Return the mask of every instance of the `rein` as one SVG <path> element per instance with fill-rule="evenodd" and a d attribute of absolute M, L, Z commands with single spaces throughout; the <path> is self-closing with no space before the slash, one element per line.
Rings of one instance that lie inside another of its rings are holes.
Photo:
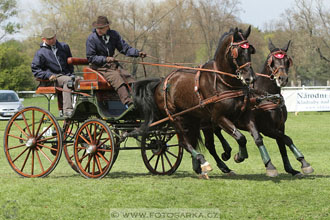
<path fill-rule="evenodd" d="M 209 72 L 213 72 L 224 75 L 229 76 L 233 78 L 237 78 L 237 76 L 233 75 L 233 74 L 217 70 L 212 70 L 203 68 L 195 67 L 188 67 L 179 65 L 167 64 L 162 64 L 146 62 L 136 62 L 137 64 L 153 66 L 167 67 L 172 68 L 182 69 L 193 70 Z M 132 61 L 120 60 L 116 60 L 116 61 L 124 63 L 133 63 Z"/>

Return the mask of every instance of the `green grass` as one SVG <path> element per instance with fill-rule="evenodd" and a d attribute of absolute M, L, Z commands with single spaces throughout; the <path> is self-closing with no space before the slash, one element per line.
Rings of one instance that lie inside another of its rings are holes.
<path fill-rule="evenodd" d="M 311 163 L 315 171 L 312 175 L 299 179 L 285 173 L 275 140 L 265 138 L 265 143 L 273 162 L 280 174 L 277 178 L 270 178 L 265 176 L 265 170 L 260 155 L 249 134 L 244 132 L 248 140 L 249 159 L 238 165 L 231 159 L 225 163 L 239 175 L 232 177 L 224 175 L 217 168 L 214 160 L 207 152 L 203 152 L 214 169 L 210 174 L 210 181 L 199 180 L 192 170 L 190 157 L 185 151 L 183 160 L 177 172 L 170 176 L 154 176 L 149 174 L 143 163 L 140 151 L 122 151 L 109 174 L 103 180 L 88 180 L 83 178 L 69 167 L 63 155 L 57 167 L 47 178 L 31 179 L 19 177 L 9 166 L 3 152 L 0 155 L 0 219 L 73 219 L 110 219 L 110 208 L 191 208 L 196 209 L 215 208 L 219 210 L 221 219 L 330 219 L 330 209 L 329 200 L 330 196 L 329 153 L 330 140 L 329 136 L 330 124 L 330 113 L 301 113 L 297 116 L 290 114 L 286 126 L 287 132 L 293 139 L 296 145 L 304 154 L 307 161 Z M 47 108 L 47 104 L 43 98 L 25 99 L 24 106 L 34 105 Z M 3 135 L 7 122 L 0 121 L 0 137 L 3 141 Z M 289 154 L 293 167 L 299 169 L 300 165 L 290 152 Z M 227 139 L 233 148 L 233 152 L 238 151 L 237 144 L 226 134 Z M 57 117 L 56 104 L 52 100 L 52 111 Z M 218 147 L 218 153 L 223 151 Z"/>

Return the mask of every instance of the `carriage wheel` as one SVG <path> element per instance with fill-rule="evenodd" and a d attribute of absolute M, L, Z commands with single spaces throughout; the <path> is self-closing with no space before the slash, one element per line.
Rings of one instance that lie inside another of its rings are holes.
<path fill-rule="evenodd" d="M 10 166 L 20 175 L 26 177 L 44 177 L 50 174 L 59 162 L 62 150 L 62 134 L 58 123 L 53 115 L 47 111 L 37 107 L 27 107 L 16 113 L 9 121 L 5 130 L 4 139 L 4 148 L 5 154 Z"/>
<path fill-rule="evenodd" d="M 79 171 L 74 161 L 74 139 L 77 129 L 78 131 L 79 126 L 79 122 L 77 122 L 69 120 L 65 120 L 64 122 L 63 129 L 63 137 L 64 141 L 63 148 L 64 154 L 66 158 L 67 161 L 72 169 L 78 173 L 79 173 Z"/>
<path fill-rule="evenodd" d="M 114 160 L 114 140 L 111 131 L 109 127 L 104 121 L 97 119 L 91 119 L 84 122 L 78 130 L 75 138 L 74 147 L 74 156 L 77 167 L 80 173 L 86 178 L 102 178 L 107 175 L 111 168 Z"/>
<path fill-rule="evenodd" d="M 182 160 L 183 152 L 183 148 L 178 145 L 179 141 L 175 131 L 171 129 L 166 130 L 155 131 L 149 132 L 146 136 L 142 137 L 141 146 L 142 147 L 141 152 L 144 164 L 151 173 L 159 175 L 171 175 L 176 171 L 180 164 Z"/>

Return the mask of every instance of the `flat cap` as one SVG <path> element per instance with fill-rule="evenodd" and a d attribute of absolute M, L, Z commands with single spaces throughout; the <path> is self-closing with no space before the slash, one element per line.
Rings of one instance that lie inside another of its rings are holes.
<path fill-rule="evenodd" d="M 56 34 L 55 30 L 53 28 L 49 27 L 45 28 L 42 32 L 42 33 L 41 37 L 44 38 L 50 39 L 54 37 Z"/>

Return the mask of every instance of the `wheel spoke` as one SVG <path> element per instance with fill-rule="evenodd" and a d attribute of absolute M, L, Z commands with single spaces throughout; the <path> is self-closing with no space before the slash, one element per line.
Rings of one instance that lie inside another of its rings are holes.
<path fill-rule="evenodd" d="M 26 144 L 20 144 L 22 145 L 18 145 L 13 147 L 8 148 L 8 150 L 14 149 L 26 146 Z"/>
<path fill-rule="evenodd" d="M 29 137 L 21 127 L 14 121 L 13 120 L 13 125 L 14 123 L 16 127 L 27 137 Z"/>
<path fill-rule="evenodd" d="M 37 142 L 43 142 L 49 140 L 58 138 L 56 136 L 52 136 L 52 137 L 45 138 L 43 139 L 37 140 Z"/>
<path fill-rule="evenodd" d="M 96 143 L 99 143 L 102 137 L 102 135 L 104 132 L 105 131 L 103 127 L 101 127 L 101 130 L 99 134 L 97 135 L 98 139 Z"/>
<path fill-rule="evenodd" d="M 35 174 L 34 173 L 34 154 L 35 152 L 32 148 L 32 155 L 31 160 L 32 158 L 31 165 L 32 165 L 31 170 L 31 175 Z"/>
<path fill-rule="evenodd" d="M 165 151 L 164 155 L 167 161 L 171 168 L 172 167 L 173 167 Z"/>
<path fill-rule="evenodd" d="M 32 110 L 32 135 L 35 136 L 35 132 L 34 134 L 35 130 L 35 112 L 36 111 Z"/>
<path fill-rule="evenodd" d="M 10 134 L 8 134 L 8 136 L 21 140 L 26 141 L 28 140 L 23 138 Z"/>
<path fill-rule="evenodd" d="M 97 152 L 98 155 L 108 164 L 109 164 L 109 161 L 99 152 Z"/>
<path fill-rule="evenodd" d="M 23 111 L 22 116 L 24 121 L 27 129 L 30 135 L 31 137 L 32 135 L 32 134 L 26 119 L 24 112 Z"/>
<path fill-rule="evenodd" d="M 155 168 L 153 169 L 157 170 L 159 160 L 160 156 L 161 155 L 157 155 L 156 163 L 155 164 Z"/>
<path fill-rule="evenodd" d="M 89 169 L 90 162 L 92 158 L 90 155 L 91 154 L 88 154 L 86 155 L 82 158 L 80 160 L 81 163 L 83 159 L 87 156 L 88 156 L 88 161 L 86 165 L 84 170 L 86 171 L 88 167 L 88 171 Z"/>
<path fill-rule="evenodd" d="M 58 151 L 58 149 L 56 148 L 49 147 L 49 146 L 37 143 L 37 146 L 40 146 L 54 151 Z"/>
<path fill-rule="evenodd" d="M 44 113 L 39 122 L 39 124 L 37 130 L 35 134 L 35 136 L 37 136 L 40 130 L 40 129 L 45 117 L 45 115 Z"/>
<path fill-rule="evenodd" d="M 23 172 L 24 169 L 29 156 L 31 152 L 31 148 L 30 148 L 24 161 L 22 166 L 21 171 Z"/>
<path fill-rule="evenodd" d="M 79 133 L 79 137 L 83 139 L 88 145 L 91 145 L 91 143 L 84 137 L 80 134 Z"/>
<path fill-rule="evenodd" d="M 51 159 L 44 153 L 42 149 L 37 146 L 37 148 L 47 160 L 51 163 L 52 163 Z"/>
<path fill-rule="evenodd" d="M 29 149 L 28 147 L 20 153 L 14 160 L 12 160 L 13 163 L 21 156 Z"/>
<path fill-rule="evenodd" d="M 165 168 L 164 161 L 163 154 L 161 154 L 161 158 L 162 166 L 163 173 L 165 173 Z"/>
<path fill-rule="evenodd" d="M 103 142 L 97 145 L 97 149 L 98 148 L 103 145 L 106 141 L 110 140 L 110 138 L 106 138 Z"/>
<path fill-rule="evenodd" d="M 99 148 L 98 151 L 107 152 L 112 152 L 112 149 L 105 149 Z"/>
<path fill-rule="evenodd" d="M 88 135 L 90 139 L 90 143 L 88 144 L 93 144 L 93 140 L 92 136 L 90 132 L 91 127 L 92 129 L 92 125 L 91 123 L 90 127 L 87 127 L 86 125 L 85 130 L 86 130 Z"/>
<path fill-rule="evenodd" d="M 152 160 L 156 154 L 154 154 L 149 158 L 148 162 L 150 163 L 151 159 Z"/>
<path fill-rule="evenodd" d="M 47 131 L 48 131 L 48 129 L 54 124 L 50 124 L 40 135 L 36 138 L 37 140 L 40 139 L 41 136 Z"/>
<path fill-rule="evenodd" d="M 83 162 L 81 161 L 86 158 L 86 157 L 90 155 L 88 154 L 86 154 L 82 156 L 79 160 L 79 162 Z"/>
<path fill-rule="evenodd" d="M 168 150 L 166 149 L 165 151 L 172 156 L 176 158 L 178 158 L 178 156 L 177 156 Z"/>
<path fill-rule="evenodd" d="M 39 162 L 39 164 L 41 168 L 42 172 L 44 172 L 44 170 L 39 154 L 37 150 L 36 152 L 37 158 Z"/>
<path fill-rule="evenodd" d="M 97 165 L 99 169 L 100 173 L 103 173 L 103 170 L 101 164 L 97 155 L 95 155 L 96 161 L 97 161 Z"/>
<path fill-rule="evenodd" d="M 92 175 L 94 175 L 95 171 L 95 166 L 96 162 L 95 159 L 95 155 L 93 158 L 93 162 Z"/>

